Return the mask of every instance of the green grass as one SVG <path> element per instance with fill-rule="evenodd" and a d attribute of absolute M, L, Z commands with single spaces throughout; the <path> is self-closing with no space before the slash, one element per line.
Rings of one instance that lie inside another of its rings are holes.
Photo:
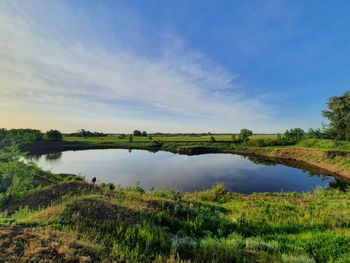
<path fill-rule="evenodd" d="M 305 139 L 297 144 L 295 147 L 306 148 L 316 149 L 321 150 L 343 151 L 350 151 L 350 142 L 346 141 L 327 140 L 325 139 Z"/>
<path fill-rule="evenodd" d="M 293 145 L 273 145 L 276 140 L 276 135 L 254 135 L 250 137 L 250 141 L 246 144 L 240 144 L 236 141 L 233 141 L 231 135 L 215 135 L 215 142 L 210 142 L 210 136 L 188 136 L 190 135 L 182 136 L 152 136 L 152 141 L 147 137 L 133 137 L 133 141 L 131 143 L 127 138 L 121 139 L 116 136 L 100 137 L 91 137 L 87 138 L 77 137 L 65 137 L 63 142 L 72 143 L 80 143 L 86 146 L 90 145 L 91 147 L 99 145 L 112 146 L 119 147 L 117 146 L 145 147 L 151 147 L 158 143 L 162 143 L 162 148 L 180 147 L 208 146 L 213 147 L 213 146 L 224 150 L 234 147 L 253 147 L 278 149 L 281 148 L 303 148 L 327 151 L 350 151 L 350 142 L 345 141 L 341 141 L 321 139 L 305 139 Z"/>
<path fill-rule="evenodd" d="M 188 135 L 174 135 L 164 136 L 152 135 L 152 141 L 175 142 L 209 142 L 211 135 L 198 135 L 194 136 Z M 81 137 L 73 137 L 65 136 L 63 140 L 70 141 L 84 141 L 94 143 L 98 143 L 102 141 L 107 142 L 122 142 L 126 143 L 129 142 L 127 137 L 123 139 L 118 138 L 118 135 L 111 135 L 113 136 L 101 137 L 89 137 L 85 138 Z M 259 134 L 249 137 L 253 140 L 260 139 L 273 139 L 277 138 L 277 135 Z M 222 142 L 232 142 L 232 135 L 213 135 L 217 141 Z M 133 142 L 146 142 L 150 141 L 149 137 L 135 136 L 133 138 Z M 238 138 L 238 135 L 235 136 Z"/>
<path fill-rule="evenodd" d="M 26 202 L 27 206 L 12 214 L 3 213 L 0 217 L 0 225 L 6 228 L 16 227 L 29 231 L 32 227 L 59 232 L 61 236 L 73 236 L 79 232 L 79 241 L 98 248 L 89 257 L 121 262 L 278 262 L 347 262 L 350 252 L 350 191 L 344 192 L 336 190 L 317 190 L 311 193 L 266 193 L 245 195 L 227 192 L 221 184 L 206 191 L 190 193 L 180 193 L 173 191 L 143 191 L 137 186 L 130 188 L 118 188 L 112 191 L 98 186 L 92 189 L 74 194 L 61 191 L 63 196 L 48 206 L 32 206 Z M 44 190 L 46 196 L 50 191 L 55 192 L 59 185 L 55 184 L 38 191 L 37 196 Z M 21 250 L 25 251 L 30 245 L 30 241 L 24 241 Z M 74 188 L 68 188 L 74 193 Z"/>

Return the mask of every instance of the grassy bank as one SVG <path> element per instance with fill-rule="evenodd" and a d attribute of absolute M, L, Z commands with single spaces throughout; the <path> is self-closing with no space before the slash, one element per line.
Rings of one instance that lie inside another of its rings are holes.
<path fill-rule="evenodd" d="M 145 191 L 137 185 L 127 188 L 110 189 L 111 187 L 96 186 L 80 181 L 67 181 L 48 185 L 31 193 L 25 198 L 7 206 L 0 218 L 0 255 L 3 260 L 31 261 L 48 260 L 70 262 L 115 262 L 289 262 L 346 262 L 350 256 L 350 193 L 336 190 L 318 190 L 313 193 L 298 194 L 294 193 L 259 194 L 245 195 L 227 192 L 221 184 L 203 192 L 181 193 L 170 191 Z"/>

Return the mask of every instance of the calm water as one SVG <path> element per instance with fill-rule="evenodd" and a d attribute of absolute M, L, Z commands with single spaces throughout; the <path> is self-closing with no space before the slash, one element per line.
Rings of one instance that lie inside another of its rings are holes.
<path fill-rule="evenodd" d="M 298 169 L 276 164 L 258 162 L 238 155 L 228 154 L 209 154 L 193 156 L 180 155 L 166 152 L 160 152 L 154 153 L 141 150 L 106 149 L 102 150 L 66 151 L 61 153 L 47 154 L 35 157 L 39 166 L 55 173 L 67 173 L 80 174 L 90 181 L 95 175 L 98 182 L 112 183 L 123 186 L 132 186 L 138 179 L 144 188 L 148 189 L 152 187 L 159 188 L 170 188 L 182 191 L 190 191 L 207 189 L 217 182 L 223 182 L 229 190 L 242 193 L 263 192 L 267 191 L 272 192 L 283 190 L 288 191 L 306 191 L 311 190 L 318 186 L 327 187 L 329 183 L 335 181 L 333 177 L 312 176 L 307 172 Z"/>

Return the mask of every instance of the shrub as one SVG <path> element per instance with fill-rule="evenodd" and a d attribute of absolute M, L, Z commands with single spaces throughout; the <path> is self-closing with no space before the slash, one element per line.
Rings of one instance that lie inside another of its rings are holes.
<path fill-rule="evenodd" d="M 250 136 L 254 134 L 253 133 L 251 130 L 247 129 L 241 129 L 240 131 L 239 138 L 241 141 L 246 142 L 248 141 Z"/>
<path fill-rule="evenodd" d="M 44 140 L 49 141 L 61 141 L 63 137 L 61 132 L 57 130 L 51 130 L 47 131 L 44 135 Z"/>

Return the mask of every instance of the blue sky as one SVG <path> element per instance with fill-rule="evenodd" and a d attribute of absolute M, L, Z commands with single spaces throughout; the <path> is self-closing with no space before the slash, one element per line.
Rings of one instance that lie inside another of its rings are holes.
<path fill-rule="evenodd" d="M 257 132 L 281 132 L 291 127 L 314 128 L 320 127 L 323 120 L 321 113 L 329 97 L 343 94 L 350 86 L 349 64 L 350 60 L 350 1 L 140 1 L 55 1 L 32 0 L 28 1 L 0 1 L 0 126 L 8 128 L 30 127 L 45 130 L 52 128 L 68 131 L 74 131 L 81 128 L 110 132 L 129 132 L 135 129 L 170 132 L 236 132 L 242 128 L 249 128 Z"/>

